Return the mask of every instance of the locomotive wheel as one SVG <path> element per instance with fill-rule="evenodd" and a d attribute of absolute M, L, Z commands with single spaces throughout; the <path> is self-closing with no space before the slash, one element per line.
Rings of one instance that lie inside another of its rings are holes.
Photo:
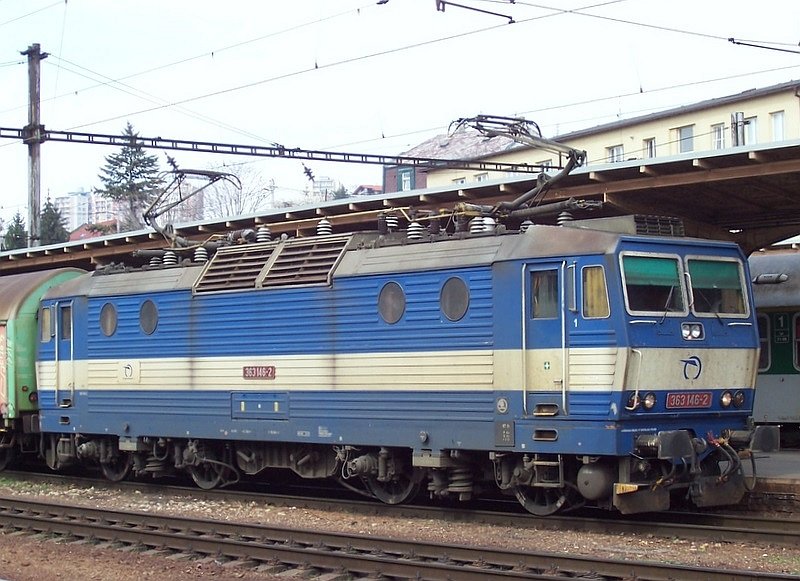
<path fill-rule="evenodd" d="M 568 501 L 569 489 L 565 488 L 547 488 L 519 486 L 514 489 L 517 498 L 523 507 L 529 512 L 536 516 L 549 516 L 561 510 L 569 505 Z"/>
<path fill-rule="evenodd" d="M 202 489 L 207 490 L 215 488 L 221 484 L 225 468 L 219 464 L 214 462 L 203 462 L 196 466 L 192 465 L 187 467 L 189 473 L 196 485 Z"/>
<path fill-rule="evenodd" d="M 101 470 L 105 478 L 113 482 L 119 482 L 125 479 L 130 472 L 132 465 L 132 455 L 125 453 L 123 453 L 113 458 L 112 462 L 101 463 Z"/>
<path fill-rule="evenodd" d="M 394 505 L 402 503 L 414 497 L 419 492 L 421 483 L 419 478 L 415 478 L 406 474 L 399 474 L 393 479 L 386 482 L 377 480 L 375 477 L 369 476 L 365 477 L 364 481 L 370 493 L 377 499 L 386 504 Z"/>

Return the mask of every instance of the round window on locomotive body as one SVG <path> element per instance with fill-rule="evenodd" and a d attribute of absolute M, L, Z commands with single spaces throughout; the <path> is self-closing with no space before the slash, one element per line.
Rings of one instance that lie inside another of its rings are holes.
<path fill-rule="evenodd" d="M 379 294 L 378 301 L 378 310 L 381 317 L 387 324 L 395 324 L 401 319 L 405 311 L 406 304 L 406 300 L 404 292 L 401 286 L 395 282 L 387 282 L 382 288 Z"/>
<path fill-rule="evenodd" d="M 465 315 L 468 309 L 470 298 L 469 289 L 464 280 L 458 277 L 451 277 L 446 281 L 441 290 L 440 297 L 440 307 L 442 312 L 447 319 L 454 322 L 461 320 Z"/>
<path fill-rule="evenodd" d="M 114 335 L 117 329 L 117 322 L 118 320 L 116 307 L 111 303 L 105 303 L 102 307 L 100 313 L 100 327 L 102 332 L 106 337 L 110 337 Z"/>
<path fill-rule="evenodd" d="M 158 324 L 158 311 L 154 302 L 148 299 L 141 305 L 140 312 L 140 325 L 141 329 L 145 334 L 150 335 L 154 333 Z"/>

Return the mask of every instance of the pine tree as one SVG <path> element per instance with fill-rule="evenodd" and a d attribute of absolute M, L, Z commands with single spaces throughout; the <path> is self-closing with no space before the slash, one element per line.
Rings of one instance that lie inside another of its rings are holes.
<path fill-rule="evenodd" d="M 64 225 L 64 221 L 58 208 L 48 199 L 42 211 L 40 219 L 40 240 L 42 245 L 56 244 L 65 242 L 69 240 L 69 234 Z"/>
<path fill-rule="evenodd" d="M 12 219 L 6 231 L 4 238 L 4 246 L 6 250 L 11 250 L 25 248 L 27 247 L 28 232 L 26 230 L 24 220 L 20 213 L 16 213 Z"/>
<path fill-rule="evenodd" d="M 163 181 L 160 177 L 157 156 L 145 153 L 142 147 L 132 141 L 139 136 L 128 122 L 122 136 L 130 138 L 132 144 L 123 146 L 120 151 L 105 158 L 106 164 L 102 167 L 98 176 L 104 187 L 94 190 L 97 194 L 117 202 L 120 207 L 118 219 L 122 230 L 132 230 L 144 227 L 142 213 L 149 203 L 159 194 Z"/>

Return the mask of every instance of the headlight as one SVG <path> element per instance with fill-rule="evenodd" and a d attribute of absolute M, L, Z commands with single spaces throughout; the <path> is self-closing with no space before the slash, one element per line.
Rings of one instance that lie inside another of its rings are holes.
<path fill-rule="evenodd" d="M 729 408 L 733 400 L 733 396 L 730 391 L 726 391 L 722 393 L 720 400 L 721 406 L 724 408 Z"/>
<path fill-rule="evenodd" d="M 745 395 L 743 391 L 739 390 L 734 393 L 733 399 L 733 404 L 735 408 L 740 408 L 744 405 L 745 401 Z"/>
<path fill-rule="evenodd" d="M 644 408 L 650 410 L 655 406 L 657 401 L 656 394 L 651 391 L 644 396 L 643 403 Z"/>
<path fill-rule="evenodd" d="M 700 340 L 704 338 L 704 329 L 702 323 L 681 323 L 681 329 L 682 337 L 686 340 Z"/>

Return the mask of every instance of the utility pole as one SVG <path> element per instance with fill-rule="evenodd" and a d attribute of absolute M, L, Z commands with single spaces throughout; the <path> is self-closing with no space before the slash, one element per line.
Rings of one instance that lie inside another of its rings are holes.
<path fill-rule="evenodd" d="M 29 234 L 28 247 L 33 247 L 39 245 L 40 233 L 40 145 L 44 140 L 44 127 L 40 122 L 40 61 L 49 55 L 40 51 L 40 45 L 36 43 L 29 46 L 26 51 L 21 51 L 21 55 L 28 55 L 29 96 L 28 124 L 24 129 L 23 142 L 28 145 L 28 230 Z"/>

